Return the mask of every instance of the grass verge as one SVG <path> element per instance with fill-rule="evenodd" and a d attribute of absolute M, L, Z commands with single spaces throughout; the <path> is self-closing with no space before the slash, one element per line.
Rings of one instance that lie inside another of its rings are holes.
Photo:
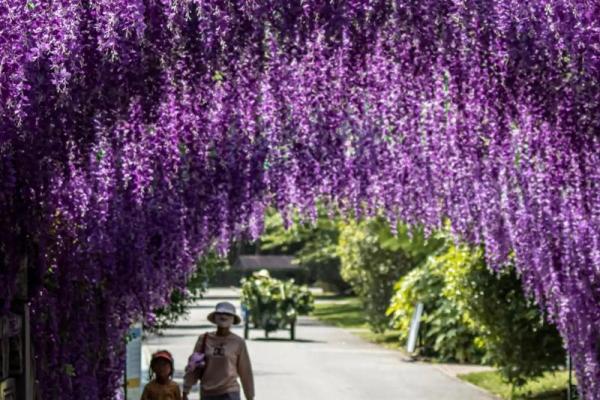
<path fill-rule="evenodd" d="M 370 330 L 365 317 L 364 310 L 359 300 L 354 297 L 347 297 L 337 299 L 331 302 L 316 302 L 315 309 L 312 314 L 316 318 L 339 327 L 355 330 L 356 334 L 367 341 L 378 344 L 390 349 L 400 350 L 404 347 L 399 342 L 400 331 L 388 330 L 382 333 L 375 333 Z"/>
<path fill-rule="evenodd" d="M 363 310 L 359 300 L 356 298 L 351 297 L 347 298 L 338 299 L 332 302 L 316 302 L 312 315 L 322 321 L 344 328 L 368 328 Z"/>
<path fill-rule="evenodd" d="M 552 373 L 547 373 L 539 379 L 529 381 L 522 387 L 517 389 L 512 393 L 510 385 L 502 381 L 501 375 L 494 371 L 487 372 L 477 372 L 457 376 L 461 379 L 469 382 L 499 396 L 504 399 L 508 399 L 519 400 L 523 399 L 538 400 L 562 400 L 566 399 L 568 379 L 567 372 L 563 371 Z"/>

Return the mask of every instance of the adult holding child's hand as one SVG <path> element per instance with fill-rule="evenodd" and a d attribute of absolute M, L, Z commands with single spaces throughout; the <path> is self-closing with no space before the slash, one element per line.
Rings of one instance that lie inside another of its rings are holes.
<path fill-rule="evenodd" d="M 237 379 L 240 378 L 246 399 L 254 400 L 254 386 L 252 369 L 245 341 L 239 336 L 231 332 L 231 327 L 240 323 L 241 319 L 236 312 L 235 306 L 228 302 L 217 303 L 215 310 L 208 315 L 208 320 L 217 326 L 216 332 L 208 332 L 200 336 L 197 341 L 192 354 L 189 359 L 184 377 L 183 400 L 188 400 L 188 395 L 193 385 L 200 380 L 201 384 L 201 400 L 240 400 L 240 386 Z"/>

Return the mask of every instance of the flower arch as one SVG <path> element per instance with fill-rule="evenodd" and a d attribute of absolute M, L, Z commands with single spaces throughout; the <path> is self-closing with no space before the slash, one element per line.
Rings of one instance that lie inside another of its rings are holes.
<path fill-rule="evenodd" d="M 464 0 L 332 0 L 248 1 L 184 0 L 75 1 L 9 0 L 0 6 L 0 274 L 6 286 L 5 307 L 14 296 L 17 267 L 27 256 L 34 328 L 36 354 L 44 397 L 77 398 L 113 398 L 118 385 L 123 360 L 122 337 L 132 319 L 146 316 L 152 307 L 162 304 L 172 287 L 184 285 L 195 257 L 214 242 L 223 248 L 236 236 L 260 234 L 263 210 L 270 203 L 283 210 L 296 206 L 310 216 L 317 200 L 367 215 L 383 208 L 391 221 L 398 219 L 436 229 L 448 218 L 456 234 L 472 242 L 485 243 L 489 262 L 498 267 L 514 254 L 526 287 L 558 326 L 574 359 L 581 390 L 586 399 L 600 399 L 600 5 L 593 1 L 557 0 L 520 1 Z"/>

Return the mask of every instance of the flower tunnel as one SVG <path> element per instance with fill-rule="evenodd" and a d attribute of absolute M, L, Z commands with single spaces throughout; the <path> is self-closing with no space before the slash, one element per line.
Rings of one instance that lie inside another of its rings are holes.
<path fill-rule="evenodd" d="M 400 220 L 432 230 L 450 221 L 454 235 L 470 242 L 485 244 L 487 261 L 497 269 L 514 257 L 526 289 L 558 327 L 573 358 L 582 396 L 600 400 L 600 5 L 594 1 L 556 0 L 519 1 L 467 0 L 333 0 L 247 1 L 186 0 L 8 1 L 0 6 L 0 276 L 4 287 L 0 296 L 6 313 L 16 293 L 18 268 L 26 261 L 37 379 L 44 399 L 115 398 L 123 369 L 123 336 L 132 320 L 147 317 L 152 309 L 164 303 L 173 287 L 183 287 L 198 255 L 215 244 L 224 250 L 235 237 L 259 235 L 266 206 L 313 215 L 317 201 L 362 216 L 384 211 L 390 222 Z"/>

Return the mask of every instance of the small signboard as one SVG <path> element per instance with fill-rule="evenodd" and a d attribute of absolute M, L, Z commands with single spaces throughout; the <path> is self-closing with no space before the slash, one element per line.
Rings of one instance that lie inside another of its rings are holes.
<path fill-rule="evenodd" d="M 15 380 L 12 378 L 0 381 L 0 400 L 17 400 L 17 396 Z"/>
<path fill-rule="evenodd" d="M 417 303 L 416 307 L 411 320 L 408 339 L 407 346 L 407 350 L 409 353 L 413 353 L 416 347 L 420 322 L 423 311 L 423 303 Z"/>
<path fill-rule="evenodd" d="M 141 358 L 142 352 L 142 327 L 141 323 L 137 323 L 130 328 L 128 334 L 128 339 L 126 351 L 126 400 L 137 400 L 141 397 L 142 383 L 142 362 Z"/>

